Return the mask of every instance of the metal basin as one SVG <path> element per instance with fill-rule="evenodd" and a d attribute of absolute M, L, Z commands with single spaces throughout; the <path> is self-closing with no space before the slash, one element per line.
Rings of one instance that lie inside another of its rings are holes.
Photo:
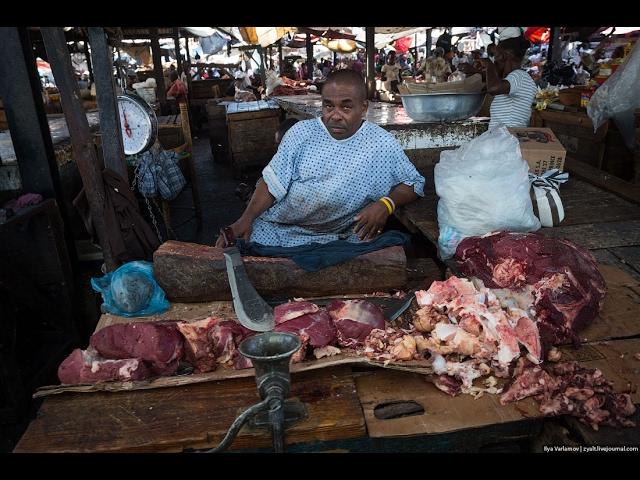
<path fill-rule="evenodd" d="M 444 122 L 460 121 L 476 115 L 482 107 L 486 93 L 426 93 L 424 94 L 413 94 L 401 95 L 402 102 L 408 116 L 414 120 L 418 121 L 435 123 Z"/>

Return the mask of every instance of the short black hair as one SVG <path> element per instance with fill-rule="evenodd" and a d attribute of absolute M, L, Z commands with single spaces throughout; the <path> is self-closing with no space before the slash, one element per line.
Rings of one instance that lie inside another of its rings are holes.
<path fill-rule="evenodd" d="M 362 74 L 352 69 L 339 69 L 341 70 L 336 70 L 328 74 L 325 82 L 325 86 L 331 83 L 337 83 L 353 85 L 357 87 L 358 92 L 363 100 L 367 100 L 367 88 Z"/>
<path fill-rule="evenodd" d="M 517 37 L 509 38 L 503 41 L 500 41 L 498 45 L 501 49 L 510 53 L 517 59 L 522 59 L 530 46 L 530 42 L 521 36 Z"/>

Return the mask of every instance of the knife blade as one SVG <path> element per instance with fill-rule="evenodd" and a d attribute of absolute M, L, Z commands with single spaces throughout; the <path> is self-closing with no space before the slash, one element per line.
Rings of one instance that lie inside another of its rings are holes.
<path fill-rule="evenodd" d="M 237 247 L 231 246 L 223 250 L 227 272 L 233 300 L 234 309 L 240 323 L 251 330 L 263 332 L 272 330 L 275 326 L 275 318 L 272 309 L 258 293 L 252 285 L 244 267 L 240 253 Z"/>

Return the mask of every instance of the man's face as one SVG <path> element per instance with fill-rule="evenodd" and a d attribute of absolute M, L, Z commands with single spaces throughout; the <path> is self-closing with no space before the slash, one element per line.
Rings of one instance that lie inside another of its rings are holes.
<path fill-rule="evenodd" d="M 323 86 L 322 93 L 322 120 L 332 137 L 339 140 L 348 138 L 355 134 L 360 127 L 368 106 L 368 102 L 359 95 L 357 86 L 332 82 Z"/>
<path fill-rule="evenodd" d="M 388 57 L 388 64 L 392 65 L 395 64 L 396 60 L 396 56 L 394 54 L 390 54 Z"/>

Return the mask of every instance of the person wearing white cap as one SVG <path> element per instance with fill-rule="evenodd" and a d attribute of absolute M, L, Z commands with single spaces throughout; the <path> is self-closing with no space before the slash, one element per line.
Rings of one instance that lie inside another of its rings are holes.
<path fill-rule="evenodd" d="M 522 36 L 520 27 L 508 27 L 499 31 L 500 41 L 495 49 L 495 60 L 481 59 L 482 71 L 486 76 L 487 92 L 495 96 L 490 108 L 490 128 L 499 124 L 508 127 L 528 127 L 531 115 L 531 107 L 537 91 L 537 86 L 528 73 L 522 69 L 522 63 L 526 52 L 530 45 L 528 41 Z M 480 73 L 472 65 L 459 65 L 460 70 L 467 74 Z"/>

